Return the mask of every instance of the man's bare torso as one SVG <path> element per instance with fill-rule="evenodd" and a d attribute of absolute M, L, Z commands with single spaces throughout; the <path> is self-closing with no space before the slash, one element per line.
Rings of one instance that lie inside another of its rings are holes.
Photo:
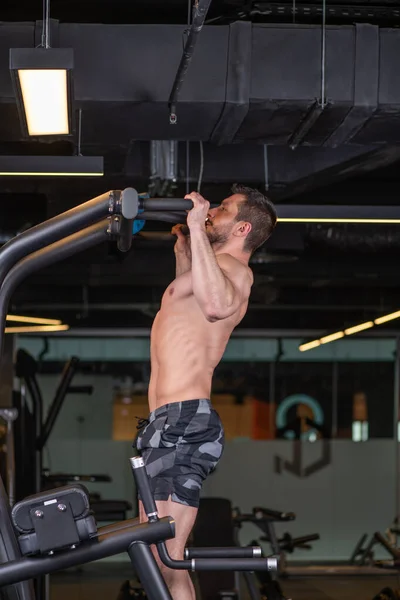
<path fill-rule="evenodd" d="M 150 411 L 168 403 L 200 398 L 210 398 L 213 373 L 221 359 L 233 330 L 241 321 L 247 311 L 247 302 L 242 304 L 238 311 L 230 317 L 216 322 L 209 322 L 202 312 L 193 294 L 191 270 L 175 279 L 168 287 L 163 296 L 160 310 L 154 320 L 151 336 L 151 376 L 149 388 L 149 403 Z M 241 264 L 239 268 L 245 268 Z"/>

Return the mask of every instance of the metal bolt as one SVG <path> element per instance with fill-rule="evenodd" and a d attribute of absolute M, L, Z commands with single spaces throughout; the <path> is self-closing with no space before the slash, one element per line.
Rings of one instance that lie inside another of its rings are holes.
<path fill-rule="evenodd" d="M 66 506 L 67 505 L 59 503 L 61 504 L 58 504 L 57 509 L 62 512 L 65 512 L 66 510 Z"/>
<path fill-rule="evenodd" d="M 109 212 L 112 213 L 113 213 L 114 209 L 114 196 L 113 192 L 110 192 L 109 197 Z"/>
<path fill-rule="evenodd" d="M 42 513 L 44 512 L 40 510 L 36 510 L 34 514 L 35 514 L 35 517 L 40 518 L 42 518 L 44 513 Z"/>

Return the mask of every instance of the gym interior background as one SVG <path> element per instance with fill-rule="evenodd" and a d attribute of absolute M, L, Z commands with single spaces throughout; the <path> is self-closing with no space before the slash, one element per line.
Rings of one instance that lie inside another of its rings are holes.
<path fill-rule="evenodd" d="M 281 221 L 271 239 L 253 257 L 254 284 L 248 314 L 235 332 L 214 378 L 214 402 L 224 420 L 228 441 L 222 462 L 203 489 L 203 497 L 224 497 L 246 514 L 257 506 L 296 513 L 296 521 L 276 524 L 277 533 L 295 537 L 317 532 L 321 538 L 287 556 L 289 564 L 348 565 L 359 541 L 365 533 L 364 549 L 375 532 L 383 532 L 395 547 L 399 499 L 399 445 L 400 319 L 378 320 L 400 310 L 399 273 L 400 246 L 398 197 L 400 156 L 400 9 L 395 0 L 307 1 L 214 0 L 210 5 L 176 104 L 177 123 L 171 124 L 168 102 L 194 13 L 204 2 L 147 0 L 47 1 L 43 9 L 28 0 L 2 1 L 0 10 L 0 235 L 2 244 L 32 226 L 111 189 L 134 188 L 153 197 L 179 197 L 196 188 L 213 203 L 222 200 L 235 180 L 267 192 L 280 210 L 297 216 L 292 222 Z M 125 517 L 136 516 L 136 497 L 128 462 L 138 418 L 146 417 L 150 328 L 164 289 L 174 276 L 173 242 L 169 224 L 149 221 L 134 238 L 130 252 L 123 253 L 107 242 L 28 277 L 12 296 L 11 314 L 59 320 L 69 326 L 66 332 L 9 333 L 1 368 L 0 407 L 10 407 L 16 394 L 29 397 L 17 356 L 22 349 L 33 358 L 46 416 L 67 360 L 79 358 L 71 385 L 43 451 L 43 468 L 56 482 L 60 473 L 104 476 L 86 483 L 95 498 L 121 501 Z M 73 48 L 73 130 L 70 136 L 24 137 L 9 66 L 9 49 L 39 47 L 47 30 L 52 48 Z M 294 598 L 372 598 L 382 587 L 399 587 L 392 571 L 365 575 L 373 561 L 390 558 L 382 544 L 365 553 L 359 577 L 338 576 L 336 587 L 322 578 L 282 582 Z M 91 572 L 89 566 L 81 572 L 53 578 L 51 592 L 57 600 L 69 586 Z M 299 346 L 365 323 L 370 326 L 302 352 Z M 29 443 L 19 445 L 16 473 L 23 485 Z M 81 174 L 91 156 L 101 176 L 73 176 L 70 159 Z M 245 545 L 261 535 L 247 523 L 240 530 L 240 542 Z M 309 215 L 329 217 L 328 222 L 314 222 Z M 70 175 L 56 176 L 54 165 Z"/>

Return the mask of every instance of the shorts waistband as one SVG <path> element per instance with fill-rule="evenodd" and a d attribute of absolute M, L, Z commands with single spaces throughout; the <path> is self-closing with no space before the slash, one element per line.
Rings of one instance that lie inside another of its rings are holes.
<path fill-rule="evenodd" d="M 201 398 L 199 399 L 191 399 L 183 401 L 177 402 L 168 403 L 157 408 L 149 414 L 149 422 L 153 421 L 157 417 L 168 412 L 172 408 L 176 409 L 177 407 L 188 406 L 196 404 L 199 408 L 206 407 L 212 408 L 211 399 L 205 398 Z"/>

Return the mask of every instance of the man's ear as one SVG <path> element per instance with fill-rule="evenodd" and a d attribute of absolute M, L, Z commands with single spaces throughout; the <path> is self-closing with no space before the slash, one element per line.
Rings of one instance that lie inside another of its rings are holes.
<path fill-rule="evenodd" d="M 241 221 L 236 225 L 235 229 L 234 234 L 237 237 L 247 237 L 250 232 L 252 228 L 252 224 L 246 221 Z"/>

